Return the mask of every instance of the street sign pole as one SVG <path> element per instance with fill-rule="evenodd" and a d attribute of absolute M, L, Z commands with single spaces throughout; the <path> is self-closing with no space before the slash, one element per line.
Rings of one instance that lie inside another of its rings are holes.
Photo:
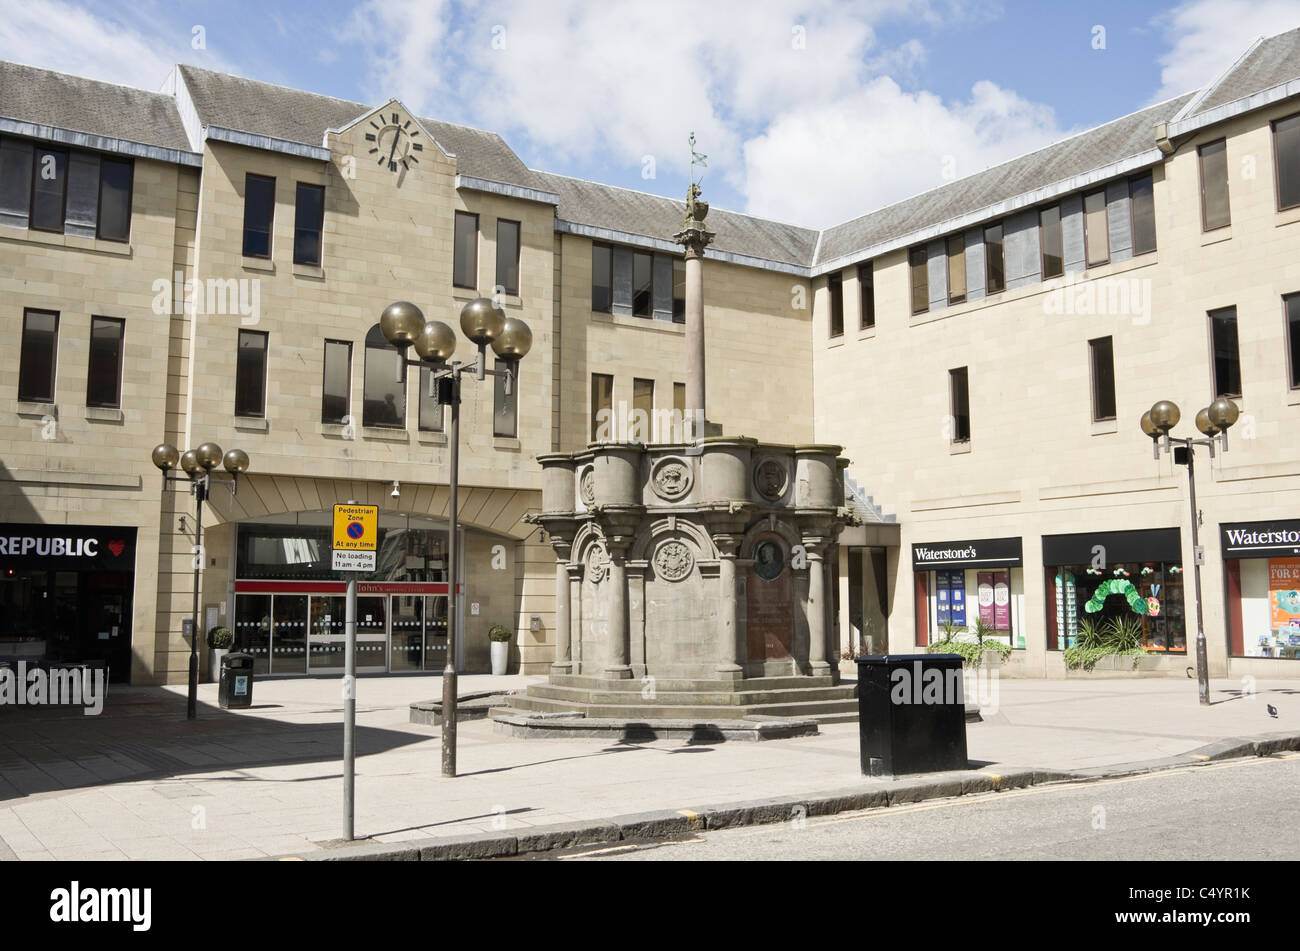
<path fill-rule="evenodd" d="M 333 517 L 332 570 L 348 572 L 345 606 L 345 668 L 342 686 L 344 705 L 343 782 L 344 804 L 343 838 L 350 841 L 354 839 L 355 785 L 355 744 L 356 686 L 355 673 L 357 598 L 356 571 L 375 571 L 377 553 L 378 507 L 350 503 L 334 506 Z"/>

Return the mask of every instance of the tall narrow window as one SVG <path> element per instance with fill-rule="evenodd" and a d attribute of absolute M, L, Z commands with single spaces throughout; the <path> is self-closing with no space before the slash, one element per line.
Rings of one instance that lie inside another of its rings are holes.
<path fill-rule="evenodd" d="M 100 160 L 100 186 L 97 235 L 100 239 L 124 242 L 129 240 L 132 195 L 133 163 L 128 160 L 118 160 L 105 157 Z"/>
<path fill-rule="evenodd" d="M 1289 381 L 1291 389 L 1300 389 L 1300 293 L 1284 296 L 1283 302 L 1287 327 L 1289 358 Z"/>
<path fill-rule="evenodd" d="M 242 254 L 249 257 L 269 258 L 271 254 L 271 239 L 274 211 L 275 178 L 247 173 L 245 184 L 245 204 Z"/>
<path fill-rule="evenodd" d="M 650 379 L 633 378 L 633 416 L 631 420 L 630 439 L 647 443 L 652 442 L 667 441 L 655 438 L 652 432 L 654 417 L 654 381 Z"/>
<path fill-rule="evenodd" d="M 591 442 L 611 441 L 615 438 L 613 424 L 613 387 L 614 379 L 612 375 L 592 374 L 591 381 Z"/>
<path fill-rule="evenodd" d="M 961 233 L 947 237 L 948 300 L 949 304 L 954 304 L 964 302 L 966 298 L 966 274 L 964 248 L 964 237 Z"/>
<path fill-rule="evenodd" d="M 1203 230 L 1209 231 L 1228 226 L 1230 222 L 1230 209 L 1225 138 L 1202 146 L 1198 150 L 1201 187 Z"/>
<path fill-rule="evenodd" d="M 477 287 L 477 259 L 478 215 L 457 211 L 454 220 L 453 283 L 457 287 L 473 289 Z"/>
<path fill-rule="evenodd" d="M 396 347 L 389 343 L 377 323 L 368 332 L 365 339 L 365 351 L 362 425 L 368 427 L 405 428 L 407 366 Z"/>
<path fill-rule="evenodd" d="M 324 186 L 298 182 L 296 190 L 294 263 L 320 266 L 324 208 Z"/>
<path fill-rule="evenodd" d="M 970 424 L 968 382 L 968 371 L 966 367 L 950 369 L 950 402 L 952 421 L 952 443 L 966 443 L 970 441 Z"/>
<path fill-rule="evenodd" d="M 914 315 L 926 312 L 929 306 L 927 254 L 925 247 L 912 248 L 909 254 L 909 266 L 910 270 L 912 311 Z"/>
<path fill-rule="evenodd" d="M 324 358 L 321 419 L 323 423 L 343 424 L 350 413 L 350 395 L 352 342 L 327 339 L 324 343 Z"/>
<path fill-rule="evenodd" d="M 1086 265 L 1090 267 L 1105 264 L 1109 259 L 1109 242 L 1107 209 L 1104 189 L 1084 195 Z"/>
<path fill-rule="evenodd" d="M 1209 312 L 1212 339 L 1215 394 L 1238 398 L 1242 395 L 1236 312 L 1235 307 L 1230 307 Z"/>
<path fill-rule="evenodd" d="M 679 419 L 683 418 L 686 410 L 686 385 L 682 383 L 673 382 L 673 408 Z"/>
<path fill-rule="evenodd" d="M 418 414 L 418 427 L 420 431 L 442 432 L 444 428 L 444 419 L 443 404 L 439 402 L 438 382 L 432 380 L 433 372 L 427 367 L 421 366 L 419 374 Z"/>
<path fill-rule="evenodd" d="M 679 257 L 673 256 L 673 301 L 672 320 L 676 323 L 685 324 L 685 261 Z"/>
<path fill-rule="evenodd" d="M 1091 369 L 1092 397 L 1092 421 L 1112 420 L 1116 418 L 1115 378 L 1113 356 L 1113 338 L 1108 336 L 1089 341 Z"/>
<path fill-rule="evenodd" d="M 240 330 L 238 334 L 238 344 L 235 389 L 235 415 L 246 417 L 265 417 L 265 399 L 268 334 L 264 332 Z"/>
<path fill-rule="evenodd" d="M 35 163 L 33 169 L 30 229 L 62 233 L 64 229 L 66 203 L 66 187 L 68 179 L 68 152 L 39 148 L 35 152 Z"/>
<path fill-rule="evenodd" d="M 494 376 L 494 436 L 512 438 L 517 435 L 518 376 L 516 373 L 507 386 L 507 377 L 499 375 Z M 509 361 L 496 359 L 494 365 L 495 370 L 504 372 L 512 369 Z"/>
<path fill-rule="evenodd" d="M 1278 200 L 1277 206 L 1279 211 L 1300 206 L 1300 113 L 1273 123 L 1275 155 L 1276 180 Z"/>
<path fill-rule="evenodd" d="M 873 262 L 868 262 L 858 267 L 858 277 L 860 292 L 860 329 L 866 329 L 875 328 L 875 312 L 873 266 Z"/>
<path fill-rule="evenodd" d="M 652 316 L 653 283 L 653 255 L 645 252 L 633 252 L 633 315 L 647 317 Z"/>
<path fill-rule="evenodd" d="M 986 292 L 990 294 L 999 293 L 1005 290 L 1005 268 L 1003 248 L 1003 229 L 1001 223 L 989 226 L 984 229 L 984 237 L 986 268 Z"/>
<path fill-rule="evenodd" d="M 844 331 L 843 308 L 843 297 L 842 278 L 841 274 L 837 273 L 828 276 L 829 308 L 829 338 L 841 337 Z"/>
<path fill-rule="evenodd" d="M 520 222 L 498 219 L 497 224 L 496 265 L 496 286 L 501 287 L 504 294 L 517 296 L 519 292 L 520 234 Z"/>
<path fill-rule="evenodd" d="M 1156 250 L 1156 226 L 1153 193 L 1153 177 L 1148 174 L 1131 180 L 1129 184 L 1133 250 L 1134 255 L 1144 254 Z"/>
<path fill-rule="evenodd" d="M 607 313 L 611 312 L 612 298 L 612 256 L 610 247 L 606 245 L 592 244 L 592 311 Z"/>
<path fill-rule="evenodd" d="M 86 406 L 118 408 L 121 404 L 121 378 L 124 338 L 124 319 L 92 317 L 88 367 Z"/>
<path fill-rule="evenodd" d="M 1042 275 L 1044 280 L 1062 276 L 1064 272 L 1063 267 L 1063 246 L 1059 205 L 1054 205 L 1040 210 L 1040 243 L 1042 251 Z"/>
<path fill-rule="evenodd" d="M 18 401 L 53 402 L 55 397 L 55 384 L 59 313 L 37 310 L 25 310 L 21 342 L 18 389 Z"/>

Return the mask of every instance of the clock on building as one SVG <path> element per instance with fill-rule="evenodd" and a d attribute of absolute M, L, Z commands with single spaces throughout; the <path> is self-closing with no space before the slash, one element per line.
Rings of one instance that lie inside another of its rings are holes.
<path fill-rule="evenodd" d="M 397 173 L 398 169 L 409 170 L 418 163 L 417 153 L 423 152 L 423 144 L 420 140 L 421 134 L 419 128 L 412 128 L 414 122 L 410 119 L 403 120 L 399 112 L 393 112 L 386 117 L 380 116 L 370 121 L 369 125 L 374 130 L 365 134 L 366 141 L 371 144 L 369 154 L 376 157 L 377 165 L 386 167 L 390 172 Z"/>

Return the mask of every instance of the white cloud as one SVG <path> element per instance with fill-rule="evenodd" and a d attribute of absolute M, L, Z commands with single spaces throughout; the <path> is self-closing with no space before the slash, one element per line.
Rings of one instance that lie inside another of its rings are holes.
<path fill-rule="evenodd" d="M 1161 101 L 1206 86 L 1227 68 L 1259 37 L 1273 35 L 1300 27 L 1300 0 L 1196 0 L 1181 5 L 1155 19 L 1154 24 L 1170 33 L 1171 49 L 1158 60 L 1161 66 L 1161 88 L 1152 101 Z"/>

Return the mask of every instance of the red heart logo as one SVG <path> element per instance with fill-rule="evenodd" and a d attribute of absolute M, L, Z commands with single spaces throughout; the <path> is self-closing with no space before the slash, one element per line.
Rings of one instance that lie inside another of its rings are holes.
<path fill-rule="evenodd" d="M 109 549 L 115 557 L 120 556 L 125 547 L 124 541 L 120 540 L 113 540 L 108 543 Z"/>

